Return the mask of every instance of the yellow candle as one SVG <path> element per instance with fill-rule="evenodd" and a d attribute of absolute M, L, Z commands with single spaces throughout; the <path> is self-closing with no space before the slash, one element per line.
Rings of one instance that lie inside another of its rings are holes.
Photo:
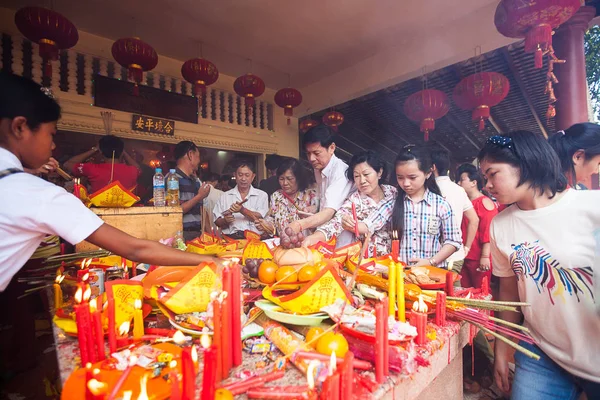
<path fill-rule="evenodd" d="M 388 290 L 389 312 L 389 316 L 395 317 L 396 296 L 397 264 L 390 259 L 389 265 L 388 276 Z"/>
<path fill-rule="evenodd" d="M 53 286 L 54 292 L 54 305 L 55 309 L 57 309 L 62 308 L 63 304 L 63 293 L 60 284 L 64 278 L 64 275 L 61 274 L 56 277 L 55 282 Z"/>
<path fill-rule="evenodd" d="M 133 335 L 134 339 L 140 339 L 144 334 L 143 316 L 142 309 L 142 302 L 140 299 L 136 299 L 134 305 L 135 309 L 134 311 L 133 322 L 134 320 Z"/>
<path fill-rule="evenodd" d="M 402 322 L 406 322 L 405 311 L 405 302 L 404 283 L 404 279 L 403 264 L 397 264 L 397 272 L 396 276 L 397 280 L 396 289 L 397 293 L 398 315 L 398 320 Z"/>

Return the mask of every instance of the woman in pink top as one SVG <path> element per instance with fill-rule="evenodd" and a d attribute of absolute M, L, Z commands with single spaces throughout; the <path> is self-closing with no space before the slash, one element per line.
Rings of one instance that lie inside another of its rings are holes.
<path fill-rule="evenodd" d="M 468 287 L 480 288 L 483 277 L 487 277 L 489 282 L 491 275 L 490 240 L 489 230 L 492 219 L 498 212 L 497 206 L 491 199 L 482 193 L 483 185 L 483 179 L 477 168 L 471 164 L 462 164 L 457 171 L 457 182 L 466 192 L 479 219 L 478 229 L 469 252 L 466 256 L 461 273 L 461 286 Z M 464 217 L 461 229 L 463 233 L 463 240 L 466 236 L 466 232 L 467 224 Z"/>

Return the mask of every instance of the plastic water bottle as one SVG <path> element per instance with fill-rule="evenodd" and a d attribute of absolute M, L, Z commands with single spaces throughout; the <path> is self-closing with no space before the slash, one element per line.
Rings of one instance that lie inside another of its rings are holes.
<path fill-rule="evenodd" d="M 171 169 L 169 175 L 167 179 L 167 190 L 168 206 L 180 206 L 179 197 L 179 179 L 176 173 L 176 169 Z"/>
<path fill-rule="evenodd" d="M 165 207 L 165 186 L 164 177 L 162 173 L 162 168 L 156 168 L 155 173 L 153 177 L 153 189 L 154 207 Z"/>

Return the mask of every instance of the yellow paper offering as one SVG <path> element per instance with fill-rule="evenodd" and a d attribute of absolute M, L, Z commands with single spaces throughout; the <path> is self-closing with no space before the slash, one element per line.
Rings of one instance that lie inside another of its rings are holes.
<path fill-rule="evenodd" d="M 299 290 L 291 294 L 278 297 L 272 292 L 280 287 L 267 286 L 262 290 L 263 297 L 273 302 L 286 310 L 300 314 L 311 314 L 319 312 L 321 308 L 332 304 L 338 299 L 343 299 L 350 304 L 351 296 L 333 265 L 330 264 L 322 269 L 316 277 L 311 281 L 302 286 Z"/>
<path fill-rule="evenodd" d="M 116 181 L 90 195 L 89 199 L 92 205 L 99 207 L 109 207 L 113 208 L 120 207 L 130 207 L 139 201 L 140 199 L 128 190 L 123 187 L 119 181 Z"/>
<path fill-rule="evenodd" d="M 258 240 L 249 240 L 245 247 L 243 251 L 242 259 L 242 263 L 245 264 L 247 258 L 256 259 L 262 258 L 265 259 L 272 259 L 273 255 L 266 244 Z"/>
<path fill-rule="evenodd" d="M 105 288 L 108 298 L 114 300 L 115 310 L 115 323 L 118 328 L 124 322 L 130 322 L 133 317 L 135 309 L 135 300 L 143 300 L 143 287 L 141 281 L 121 280 L 106 281 Z"/>
<path fill-rule="evenodd" d="M 158 301 L 163 305 L 176 314 L 180 314 L 206 311 L 210 300 L 210 294 L 215 288 L 217 280 L 216 267 L 215 263 L 203 263 L 191 272 L 173 289 Z"/>
<path fill-rule="evenodd" d="M 212 244 L 199 244 L 196 242 L 191 242 L 187 244 L 186 252 L 188 252 L 206 255 L 214 255 L 224 253 L 226 250 L 224 246 L 216 243 Z"/>

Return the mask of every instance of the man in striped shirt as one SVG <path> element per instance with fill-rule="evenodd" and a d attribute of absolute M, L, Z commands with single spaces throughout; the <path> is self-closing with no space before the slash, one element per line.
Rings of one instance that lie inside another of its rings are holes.
<path fill-rule="evenodd" d="M 179 197 L 181 206 L 183 210 L 183 231 L 184 239 L 188 241 L 200 236 L 202 230 L 201 223 L 201 209 L 203 200 L 207 197 L 210 191 L 210 185 L 202 183 L 196 174 L 200 163 L 200 152 L 196 145 L 190 141 L 182 141 L 177 144 L 174 151 L 174 154 L 177 164 L 176 174 L 179 179 Z"/>

